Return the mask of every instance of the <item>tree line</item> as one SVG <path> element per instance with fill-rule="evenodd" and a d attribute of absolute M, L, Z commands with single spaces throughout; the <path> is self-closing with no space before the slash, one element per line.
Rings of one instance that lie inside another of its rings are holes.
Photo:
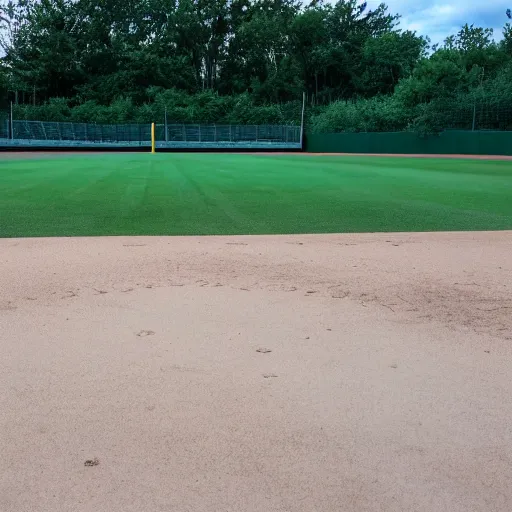
<path fill-rule="evenodd" d="M 170 122 L 187 122 L 264 124 L 294 124 L 299 123 L 302 93 L 306 93 L 309 130 L 318 131 L 382 131 L 412 129 L 420 133 L 433 133 L 446 127 L 512 129 L 512 27 L 506 22 L 500 43 L 496 43 L 491 29 L 466 25 L 439 45 L 432 45 L 428 37 L 400 28 L 400 15 L 391 13 L 384 3 L 373 9 L 355 0 L 340 0 L 333 5 L 314 0 L 305 5 L 293 0 L 52 0 L 9 0 L 0 7 L 0 108 L 5 109 L 13 100 L 16 119 L 112 123 L 161 121 L 166 111 Z"/>

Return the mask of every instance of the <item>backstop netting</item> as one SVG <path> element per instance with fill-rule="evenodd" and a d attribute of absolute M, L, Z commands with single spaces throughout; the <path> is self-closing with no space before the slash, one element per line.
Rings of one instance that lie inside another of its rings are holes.
<path fill-rule="evenodd" d="M 79 147 L 90 148 L 99 147 L 151 147 L 151 124 L 130 124 L 106 125 L 87 123 L 55 122 L 15 120 L 10 123 L 8 119 L 3 121 L 0 131 L 0 144 L 4 146 Z M 258 149 L 301 149 L 301 126 L 265 125 L 216 125 L 194 124 L 156 124 L 155 131 L 157 148 L 184 149 L 192 148 L 203 149 L 228 149 L 232 148 L 245 150 Z"/>

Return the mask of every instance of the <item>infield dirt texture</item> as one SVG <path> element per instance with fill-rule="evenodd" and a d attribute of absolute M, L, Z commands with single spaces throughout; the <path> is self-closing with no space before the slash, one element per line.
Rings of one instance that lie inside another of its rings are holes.
<path fill-rule="evenodd" d="M 0 453 L 0 511 L 5 512 L 60 510 L 126 512 L 155 511 L 190 511 L 510 512 L 512 508 L 512 365 L 512 280 L 511 163 L 501 162 L 326 157 L 226 156 L 208 159 L 167 155 L 124 157 L 115 165 L 117 155 L 66 157 L 0 163 L 0 283 Z M 295 230 L 416 228 L 501 229 L 493 231 L 225 236 L 226 232 L 283 232 Z M 224 236 L 125 236 L 125 231 L 140 233 L 224 232 Z M 112 234 L 111 230 L 124 236 L 46 238 L 42 235 Z"/>

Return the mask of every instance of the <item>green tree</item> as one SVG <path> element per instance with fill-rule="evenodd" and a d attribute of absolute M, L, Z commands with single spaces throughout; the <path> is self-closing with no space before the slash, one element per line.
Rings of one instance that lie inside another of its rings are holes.
<path fill-rule="evenodd" d="M 366 94 L 371 96 L 381 93 L 392 93 L 400 80 L 410 76 L 421 58 L 424 58 L 428 43 L 426 39 L 410 31 L 400 32 L 392 31 L 379 36 L 367 39 L 363 48 L 363 60 L 364 70 L 361 76 L 360 88 L 364 90 Z"/>

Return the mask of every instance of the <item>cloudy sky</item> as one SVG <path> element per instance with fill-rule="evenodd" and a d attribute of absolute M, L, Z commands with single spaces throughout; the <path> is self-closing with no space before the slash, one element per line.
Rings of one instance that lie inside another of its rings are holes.
<path fill-rule="evenodd" d="M 458 31 L 461 26 L 465 23 L 494 29 L 495 38 L 499 39 L 501 35 L 501 29 L 507 20 L 505 12 L 508 8 L 512 8 L 512 0 L 387 0 L 368 0 L 368 8 L 375 8 L 383 1 L 388 5 L 390 13 L 398 13 L 402 15 L 401 28 L 415 30 L 422 35 L 427 35 L 431 38 L 432 43 L 441 42 L 449 35 Z"/>

